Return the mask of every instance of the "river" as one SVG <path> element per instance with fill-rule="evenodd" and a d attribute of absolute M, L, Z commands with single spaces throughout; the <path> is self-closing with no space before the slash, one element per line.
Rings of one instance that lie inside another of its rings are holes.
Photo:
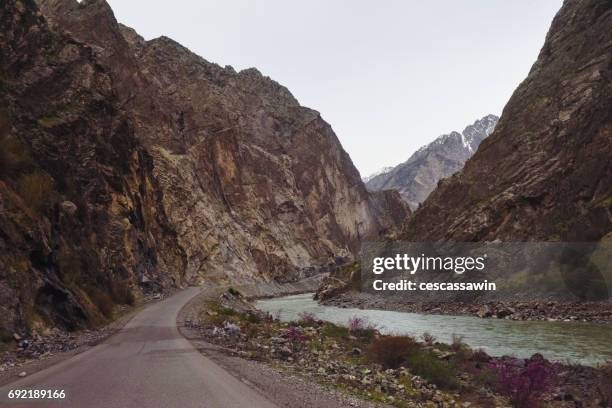
<path fill-rule="evenodd" d="M 419 337 L 426 331 L 435 336 L 438 341 L 451 343 L 453 334 L 463 337 L 463 341 L 473 348 L 481 348 L 493 356 L 511 355 L 518 357 L 528 357 L 535 353 L 540 353 L 552 361 L 577 363 L 593 366 L 612 359 L 612 325 L 605 325 L 577 322 L 519 321 L 492 319 L 484 319 L 468 316 L 435 315 L 352 308 L 342 308 L 320 305 L 312 299 L 312 293 L 256 301 L 256 307 L 274 315 L 278 313 L 281 321 L 297 320 L 302 312 L 312 313 L 319 319 L 342 325 L 346 325 L 349 318 L 355 316 L 363 317 L 373 324 L 384 334 L 403 334 Z"/>

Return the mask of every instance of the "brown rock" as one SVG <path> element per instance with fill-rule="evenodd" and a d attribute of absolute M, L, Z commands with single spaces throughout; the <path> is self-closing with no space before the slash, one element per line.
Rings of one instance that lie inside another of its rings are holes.
<path fill-rule="evenodd" d="M 462 171 L 443 181 L 406 225 L 403 238 L 415 241 L 433 241 L 443 239 L 459 241 L 491 241 L 498 238 L 504 241 L 535 241 L 540 240 L 597 241 L 611 231 L 610 202 L 612 195 L 612 169 L 610 165 L 612 154 L 612 97 L 609 91 L 612 61 L 609 45 L 612 40 L 610 3 L 593 0 L 583 1 L 566 1 L 554 19 L 539 56 L 528 76 L 516 90 L 506 106 L 493 134 L 483 141 L 475 155 L 468 161 Z"/>

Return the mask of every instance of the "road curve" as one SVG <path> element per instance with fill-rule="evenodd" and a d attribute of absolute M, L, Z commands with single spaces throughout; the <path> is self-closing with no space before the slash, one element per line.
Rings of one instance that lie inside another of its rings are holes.
<path fill-rule="evenodd" d="M 190 408 L 277 407 L 273 403 L 254 390 L 202 355 L 178 331 L 176 324 L 177 314 L 183 305 L 200 292 L 200 288 L 188 288 L 160 302 L 151 305 L 134 316 L 126 326 L 105 342 L 77 356 L 0 388 L 0 407 L 17 407 L 140 408 Z M 65 400 L 24 400 L 18 401 L 6 399 L 10 389 L 38 389 L 65 390 L 66 396 Z"/>

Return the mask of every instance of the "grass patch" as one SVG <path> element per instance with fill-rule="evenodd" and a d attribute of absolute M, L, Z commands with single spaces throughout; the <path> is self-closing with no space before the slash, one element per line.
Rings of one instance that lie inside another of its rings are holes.
<path fill-rule="evenodd" d="M 367 354 L 369 361 L 381 365 L 386 369 L 396 369 L 403 366 L 428 381 L 442 388 L 451 389 L 455 389 L 459 387 L 459 383 L 457 379 L 457 370 L 455 366 L 452 362 L 440 360 L 437 356 L 422 347 L 414 338 L 407 336 L 385 336 L 373 341 Z"/>
<path fill-rule="evenodd" d="M 219 302 L 211 301 L 207 303 L 207 307 L 211 312 L 216 313 L 220 315 L 227 316 L 235 316 L 238 314 L 237 313 L 234 309 L 226 307 L 222 305 Z"/>
<path fill-rule="evenodd" d="M 439 359 L 434 355 L 428 351 L 420 350 L 411 354 L 408 358 L 407 365 L 412 372 L 420 376 L 426 380 L 442 388 L 449 389 L 456 389 L 460 386 L 457 377 L 457 368 L 450 362 L 444 361 Z"/>
<path fill-rule="evenodd" d="M 333 323 L 326 323 L 322 330 L 322 334 L 324 337 L 335 338 L 339 338 L 348 337 L 349 333 L 349 329 L 345 327 L 332 324 Z"/>

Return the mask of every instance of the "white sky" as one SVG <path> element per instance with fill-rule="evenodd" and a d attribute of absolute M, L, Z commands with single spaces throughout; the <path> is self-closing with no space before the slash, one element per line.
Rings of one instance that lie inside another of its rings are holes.
<path fill-rule="evenodd" d="M 415 150 L 442 134 L 455 130 L 461 131 L 468 124 L 489 113 L 500 114 L 511 93 L 525 77 L 536 58 L 553 17 L 563 0 L 396 0 L 221 0 L 108 0 L 120 22 L 132 27 L 148 40 L 165 34 L 208 60 L 240 70 L 252 66 L 289 88 L 301 104 L 318 110 L 332 126 L 363 176 L 385 167 L 405 161 Z"/>

